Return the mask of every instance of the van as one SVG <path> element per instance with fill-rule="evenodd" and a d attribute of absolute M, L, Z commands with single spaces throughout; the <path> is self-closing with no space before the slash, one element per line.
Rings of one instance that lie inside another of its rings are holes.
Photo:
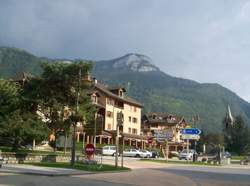
<path fill-rule="evenodd" d="M 102 154 L 105 155 L 109 155 L 114 156 L 116 152 L 116 146 L 104 146 L 102 149 Z"/>

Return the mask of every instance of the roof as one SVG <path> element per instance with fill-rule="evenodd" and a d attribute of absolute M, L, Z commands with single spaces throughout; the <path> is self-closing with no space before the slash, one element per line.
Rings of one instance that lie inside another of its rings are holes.
<path fill-rule="evenodd" d="M 96 83 L 95 86 L 95 88 L 102 92 L 108 96 L 109 96 L 120 101 L 135 105 L 135 106 L 142 107 L 143 107 L 143 105 L 135 100 L 131 98 L 126 96 L 122 97 L 119 96 L 111 92 L 108 87 L 106 87 L 103 85 L 99 83 Z"/>
<path fill-rule="evenodd" d="M 165 125 L 178 124 L 184 121 L 185 123 L 185 120 L 183 116 L 177 116 L 172 114 L 166 113 L 149 113 L 143 116 L 144 123 L 160 123 L 164 125 L 165 123 Z"/>

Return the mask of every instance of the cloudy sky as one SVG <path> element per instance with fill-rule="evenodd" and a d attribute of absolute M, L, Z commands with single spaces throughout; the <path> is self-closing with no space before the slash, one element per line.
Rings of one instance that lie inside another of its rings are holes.
<path fill-rule="evenodd" d="M 0 46 L 12 46 L 25 49 L 39 56 L 44 56 L 54 58 L 81 58 L 97 60 L 115 58 L 131 52 L 144 54 L 152 58 L 155 64 L 168 74 L 191 79 L 201 82 L 219 83 L 232 90 L 250 102 L 250 1 L 240 0 L 143 0 L 43 0 L 0 0 Z"/>

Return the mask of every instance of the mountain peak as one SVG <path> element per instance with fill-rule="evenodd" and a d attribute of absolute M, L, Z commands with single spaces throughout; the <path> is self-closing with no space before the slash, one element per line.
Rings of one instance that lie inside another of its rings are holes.
<path fill-rule="evenodd" d="M 152 59 L 147 56 L 139 54 L 133 53 L 129 53 L 119 58 L 112 60 L 114 61 L 113 66 L 113 68 L 118 69 L 128 69 L 132 71 L 141 72 L 159 71 L 159 68 L 152 64 Z"/>

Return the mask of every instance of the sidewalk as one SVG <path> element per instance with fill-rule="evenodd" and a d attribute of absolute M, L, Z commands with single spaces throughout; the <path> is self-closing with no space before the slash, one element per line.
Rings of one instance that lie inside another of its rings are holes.
<path fill-rule="evenodd" d="M 31 165 L 17 164 L 4 164 L 2 168 L 0 168 L 0 173 L 11 173 L 36 175 L 49 176 L 63 176 L 80 175 L 93 174 L 93 173 L 85 171 L 83 171 L 72 169 L 61 168 L 43 167 L 35 166 Z"/>

